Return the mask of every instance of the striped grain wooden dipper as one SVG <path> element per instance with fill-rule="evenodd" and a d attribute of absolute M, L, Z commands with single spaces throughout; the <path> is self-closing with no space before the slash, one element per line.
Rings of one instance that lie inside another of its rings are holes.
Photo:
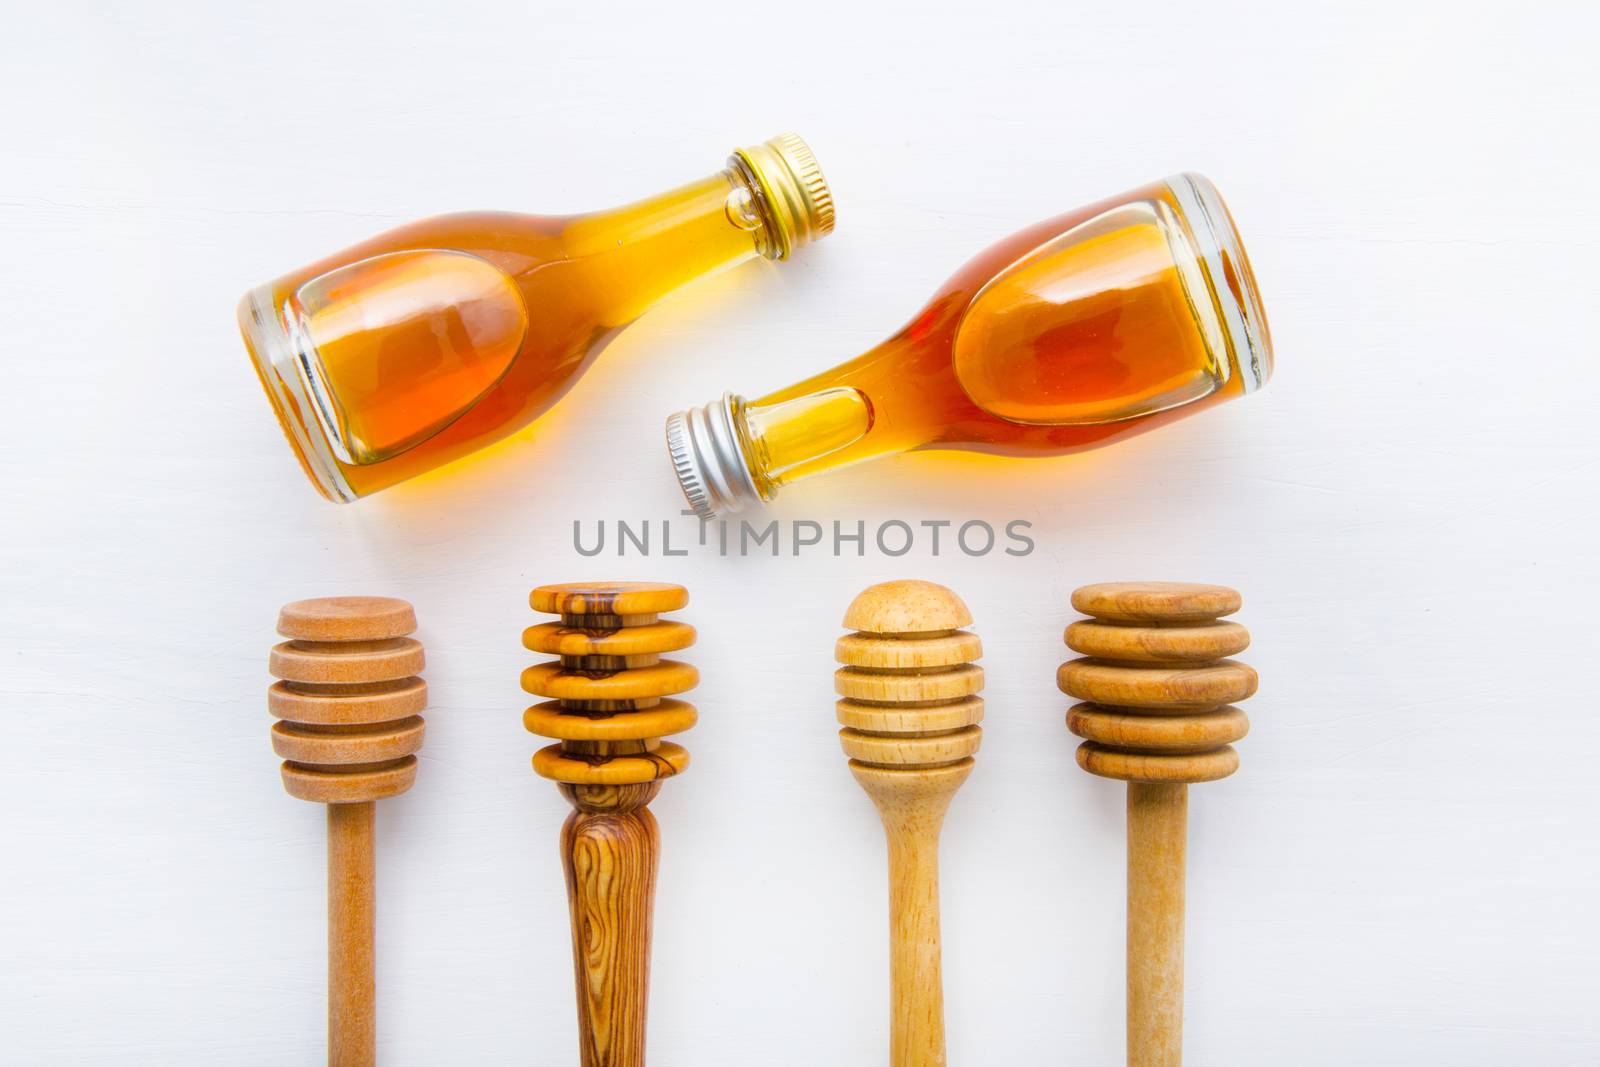
<path fill-rule="evenodd" d="M 972 662 L 982 655 L 980 638 L 962 628 L 973 622 L 965 603 L 949 588 L 926 581 L 893 581 L 869 587 L 849 605 L 843 624 L 853 632 L 836 641 L 836 660 L 845 665 L 835 673 L 840 739 L 854 776 L 876 805 L 886 832 L 889 854 L 891 946 L 890 1067 L 941 1067 L 946 1063 L 939 916 L 938 857 L 940 831 L 949 802 L 971 772 L 981 740 L 983 670 Z"/>
<path fill-rule="evenodd" d="M 1072 607 L 1092 617 L 1067 626 L 1065 644 L 1087 657 L 1064 663 L 1057 674 L 1060 689 L 1083 702 L 1067 711 L 1068 729 L 1085 740 L 1076 753 L 1079 765 L 1090 773 L 1127 782 L 1127 1061 L 1130 1067 L 1178 1067 L 1182 1057 L 1185 874 L 1188 784 L 1222 779 L 1236 771 L 1240 759 L 1231 744 L 1245 736 L 1249 724 L 1243 712 L 1230 705 L 1255 693 L 1258 679 L 1254 669 L 1227 658 L 1249 646 L 1249 632 L 1237 623 L 1221 620 L 1241 607 L 1239 593 L 1221 586 L 1153 582 L 1093 584 L 1074 591 Z"/>
<path fill-rule="evenodd" d="M 569 894 L 578 1007 L 580 1052 L 582 1067 L 639 1067 L 644 1064 L 653 903 L 659 853 L 659 829 L 647 806 L 658 794 L 662 780 L 684 771 L 690 759 L 685 749 L 661 738 L 687 730 L 696 723 L 696 708 L 671 696 L 693 688 L 699 677 L 694 667 L 661 656 L 694 644 L 694 628 L 658 615 L 685 607 L 689 596 L 682 586 L 656 583 L 580 583 L 538 587 L 529 596 L 533 610 L 560 615 L 560 621 L 534 625 L 524 632 L 524 647 L 561 658 L 527 668 L 521 677 L 524 690 L 551 700 L 526 709 L 523 725 L 532 732 L 558 741 L 533 756 L 534 771 L 554 781 L 574 809 L 562 828 L 560 848 Z"/>
<path fill-rule="evenodd" d="M 285 760 L 281 768 L 282 783 L 292 796 L 327 805 L 329 964 L 328 991 L 328 1063 L 334 1067 L 370 1067 L 375 1061 L 374 899 L 373 802 L 405 792 L 413 784 L 424 731 L 425 683 L 416 675 L 423 669 L 423 648 L 409 636 L 417 626 L 412 607 L 403 600 L 369 597 L 336 597 L 293 602 L 281 608 L 276 629 L 287 640 L 272 649 L 269 672 L 279 680 L 268 690 L 269 711 L 280 720 L 272 729 L 273 750 Z"/>

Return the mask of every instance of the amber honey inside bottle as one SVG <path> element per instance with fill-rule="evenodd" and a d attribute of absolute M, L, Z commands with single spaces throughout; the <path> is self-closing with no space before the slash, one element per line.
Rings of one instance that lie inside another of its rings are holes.
<path fill-rule="evenodd" d="M 756 256 L 785 259 L 794 247 L 829 233 L 833 224 L 832 199 L 809 148 L 788 135 L 736 152 L 726 169 L 703 180 L 620 209 L 567 218 L 475 212 L 434 218 L 391 231 L 251 291 L 239 307 L 244 338 L 290 442 L 317 488 L 333 500 L 352 500 L 463 456 L 526 426 L 562 397 L 612 334 L 671 291 L 706 274 Z"/>
<path fill-rule="evenodd" d="M 1210 182 L 1197 175 L 1182 175 L 1038 224 L 998 243 L 964 266 L 900 333 L 848 363 L 750 402 L 735 395 L 669 419 L 669 444 L 689 503 L 704 515 L 767 500 L 792 481 L 888 453 L 925 448 L 953 448 L 1018 455 L 1056 455 L 1102 445 L 1190 414 L 1263 385 L 1271 373 L 1271 342 L 1254 279 L 1228 212 Z"/>

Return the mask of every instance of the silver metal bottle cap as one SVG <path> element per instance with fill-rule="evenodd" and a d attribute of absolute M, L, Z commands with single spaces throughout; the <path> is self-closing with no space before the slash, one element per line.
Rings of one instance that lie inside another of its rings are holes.
<path fill-rule="evenodd" d="M 736 513 L 750 505 L 763 503 L 763 499 L 752 477 L 740 446 L 734 423 L 734 407 L 739 398 L 728 392 L 718 401 L 671 415 L 666 422 L 667 445 L 680 486 L 691 509 L 701 518 L 709 518 L 719 513 Z"/>

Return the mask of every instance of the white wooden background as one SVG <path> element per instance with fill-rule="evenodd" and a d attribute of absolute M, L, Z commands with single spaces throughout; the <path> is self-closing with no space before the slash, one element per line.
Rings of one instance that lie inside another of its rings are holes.
<path fill-rule="evenodd" d="M 958 1065 L 1116 1063 L 1122 1054 L 1121 788 L 1077 771 L 1053 679 L 1070 589 L 1086 581 L 1163 576 L 1239 586 L 1263 683 L 1237 777 L 1196 790 L 1193 808 L 1187 1028 L 1190 1065 L 1592 1064 L 1600 1059 L 1600 852 L 1596 845 L 1596 502 L 1597 18 L 1590 4 L 993 3 L 967 5 L 513 4 L 9 4 L 0 38 L 0 441 L 5 467 L 0 594 L 0 1061 L 27 1065 L 316 1063 L 323 1043 L 323 815 L 282 793 L 267 738 L 265 659 L 280 601 L 353 590 L 410 597 L 422 621 L 433 700 L 417 788 L 380 809 L 380 1040 L 387 1065 L 574 1062 L 565 902 L 554 841 L 566 804 L 530 771 L 517 682 L 529 586 L 586 577 L 659 577 L 692 587 L 703 724 L 684 738 L 696 762 L 654 805 L 664 831 L 650 1039 L 656 1067 L 869 1066 L 886 1058 L 886 907 L 881 834 L 833 739 L 830 649 L 847 599 L 877 579 L 929 576 L 965 594 L 986 644 L 989 712 L 978 769 L 954 804 L 943 845 L 950 1062 Z M 756 394 L 848 357 L 898 327 L 949 272 L 992 239 L 1061 209 L 1188 167 L 1213 176 L 1238 216 L 1268 300 L 1280 366 L 1267 392 L 1134 442 L 1078 459 L 978 463 L 925 452 L 792 489 L 769 514 L 782 519 L 1031 519 L 1040 548 L 1030 557 L 580 559 L 571 548 L 571 520 L 672 515 L 679 504 L 659 440 L 663 415 L 732 388 Z M 701 283 L 630 328 L 552 416 L 485 456 L 351 507 L 326 505 L 301 480 L 242 354 L 232 308 L 245 288 L 394 223 L 475 206 L 562 213 L 616 204 L 715 170 L 730 147 L 792 128 L 811 140 L 838 194 L 840 231 L 787 266 L 752 264 Z"/>

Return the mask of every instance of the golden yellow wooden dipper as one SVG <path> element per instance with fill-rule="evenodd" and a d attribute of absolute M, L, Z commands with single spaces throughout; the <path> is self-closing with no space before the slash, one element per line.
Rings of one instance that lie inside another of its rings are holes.
<path fill-rule="evenodd" d="M 660 738 L 687 730 L 697 722 L 694 706 L 669 697 L 692 688 L 699 678 L 695 667 L 660 656 L 692 645 L 696 635 L 691 625 L 659 619 L 659 613 L 684 608 L 689 596 L 682 586 L 654 583 L 581 583 L 538 587 L 529 596 L 533 610 L 561 615 L 561 620 L 532 626 L 523 633 L 526 648 L 561 658 L 527 668 L 521 678 L 525 691 L 552 699 L 526 710 L 523 723 L 530 732 L 558 740 L 532 757 L 535 772 L 554 781 L 574 809 L 563 825 L 560 848 L 569 894 L 582 1067 L 640 1067 L 644 1064 L 653 903 L 659 852 L 659 830 L 647 806 L 659 792 L 661 780 L 684 771 L 690 761 L 686 749 Z"/>
<path fill-rule="evenodd" d="M 422 645 L 408 636 L 417 627 L 412 607 L 403 600 L 368 597 L 336 597 L 293 602 L 280 609 L 277 630 L 287 640 L 272 649 L 269 672 L 279 680 L 268 691 L 269 711 L 281 720 L 272 729 L 273 750 L 286 761 L 280 767 L 283 784 L 292 797 L 327 804 L 329 964 L 328 993 L 328 1061 L 331 1067 L 370 1067 L 375 1061 L 374 897 L 373 802 L 405 792 L 414 781 L 425 726 L 419 714 L 426 705 Z"/>
<path fill-rule="evenodd" d="M 845 613 L 844 625 L 853 632 L 837 640 L 836 659 L 844 665 L 835 674 L 840 738 L 852 772 L 878 808 L 888 840 L 891 937 L 891 1067 L 938 1067 L 946 1063 L 940 954 L 938 849 L 941 826 L 951 798 L 970 774 L 981 739 L 983 670 L 972 663 L 982 654 L 980 638 L 962 628 L 973 621 L 965 603 L 950 589 L 930 582 L 909 580 L 875 584 L 856 597 Z"/>
<path fill-rule="evenodd" d="M 1231 744 L 1247 734 L 1248 720 L 1232 703 L 1254 694 L 1258 676 L 1251 667 L 1226 658 L 1248 647 L 1249 633 L 1239 624 L 1220 619 L 1238 610 L 1242 599 L 1236 591 L 1221 586 L 1154 582 L 1091 584 L 1073 592 L 1072 607 L 1094 618 L 1071 623 L 1064 634 L 1067 646 L 1085 656 L 1060 666 L 1057 685 L 1067 694 L 1082 701 L 1067 712 L 1068 729 L 1085 740 L 1076 753 L 1079 766 L 1093 774 L 1127 781 L 1127 1061 L 1130 1067 L 1178 1067 L 1182 1057 L 1185 874 L 1188 784 L 1222 779 L 1236 771 L 1240 759 Z"/>

